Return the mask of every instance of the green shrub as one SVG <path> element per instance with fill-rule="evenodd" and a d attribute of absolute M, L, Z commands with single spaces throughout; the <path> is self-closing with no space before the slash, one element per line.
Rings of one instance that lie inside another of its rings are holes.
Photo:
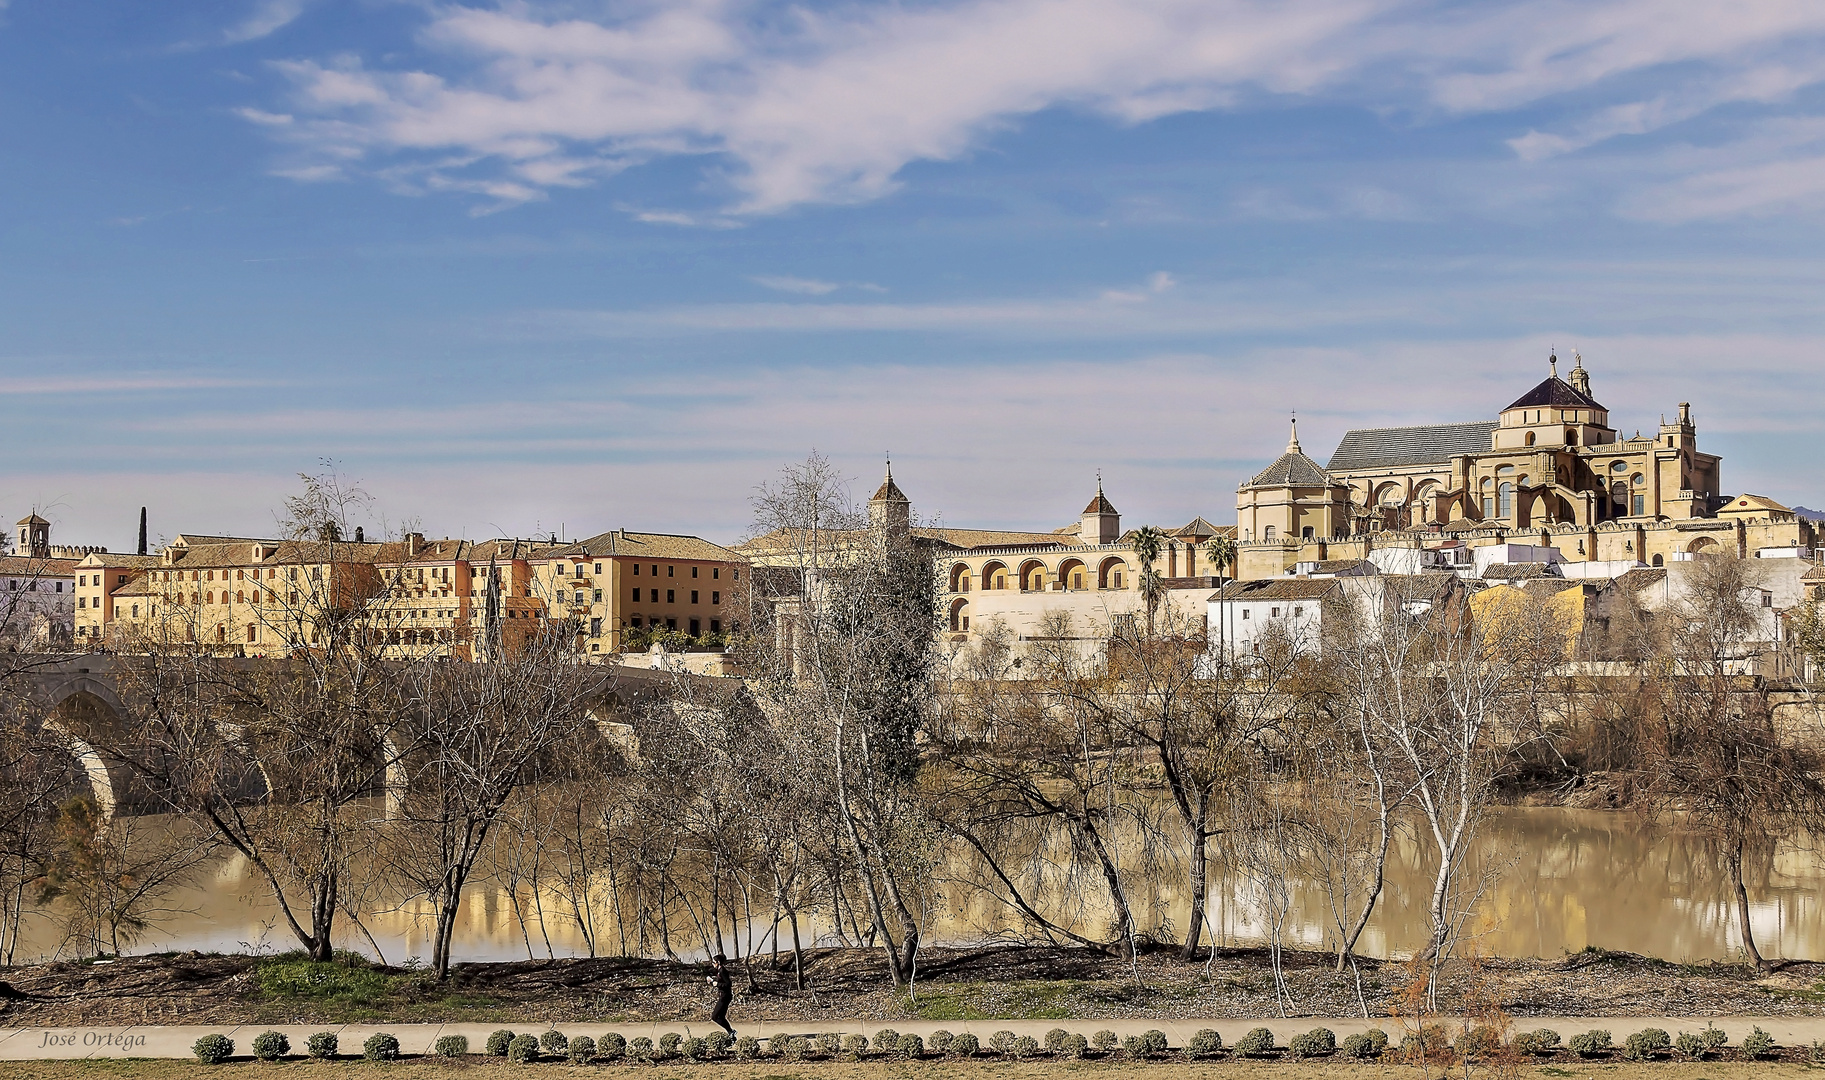
<path fill-rule="evenodd" d="M 441 1036 L 435 1041 L 434 1052 L 437 1056 L 445 1058 L 455 1058 L 468 1054 L 468 1041 L 465 1036 L 457 1034 Z"/>
<path fill-rule="evenodd" d="M 491 1033 L 486 1040 L 484 1046 L 484 1052 L 487 1056 L 506 1057 L 508 1047 L 516 1037 L 516 1033 L 506 1029 L 500 1029 Z"/>
<path fill-rule="evenodd" d="M 544 1053 L 551 1056 L 562 1057 L 567 1055 L 568 1047 L 568 1039 L 564 1034 L 552 1028 L 539 1037 L 540 1047 Z"/>
<path fill-rule="evenodd" d="M 1336 1052 L 1337 1046 L 1335 1034 L 1327 1028 L 1319 1027 L 1290 1039 L 1288 1045 L 1289 1054 L 1295 1059 L 1303 1059 L 1328 1056 Z"/>
<path fill-rule="evenodd" d="M 1775 1047 L 1775 1042 L 1772 1036 L 1757 1026 L 1753 1029 L 1751 1034 L 1742 1039 L 1740 1046 L 1745 1057 L 1752 1060 L 1767 1056 L 1772 1053 Z"/>
<path fill-rule="evenodd" d="M 1043 1041 L 1046 1051 L 1055 1054 L 1062 1050 L 1065 1040 L 1069 1034 L 1065 1029 L 1055 1028 L 1046 1032 Z"/>
<path fill-rule="evenodd" d="M 261 1060 L 272 1061 L 285 1057 L 291 1051 L 288 1037 L 281 1032 L 269 1030 L 256 1037 L 252 1042 L 251 1048 L 255 1056 Z"/>
<path fill-rule="evenodd" d="M 1119 1039 L 1112 1030 L 1099 1030 L 1092 1035 L 1090 1041 L 1093 1047 L 1100 1053 L 1111 1053 L 1119 1044 Z"/>
<path fill-rule="evenodd" d="M 1708 1024 L 1706 1028 L 1699 1034 L 1705 1050 L 1719 1050 L 1726 1045 L 1728 1041 L 1727 1034 L 1713 1024 Z"/>
<path fill-rule="evenodd" d="M 892 1029 L 880 1029 L 873 1038 L 872 1049 L 878 1052 L 891 1053 L 895 1051 L 899 1038 L 899 1033 Z"/>
<path fill-rule="evenodd" d="M 865 1036 L 854 1032 L 843 1037 L 843 1050 L 846 1055 L 859 1060 L 868 1049 L 869 1039 Z"/>
<path fill-rule="evenodd" d="M 836 1033 L 824 1033 L 817 1036 L 814 1042 L 815 1048 L 819 1054 L 833 1059 L 840 1055 L 842 1045 L 841 1036 Z"/>
<path fill-rule="evenodd" d="M 200 1063 L 208 1065 L 219 1065 L 225 1063 L 232 1057 L 235 1047 L 233 1041 L 226 1036 L 217 1033 L 200 1037 L 193 1045 L 193 1054 Z"/>
<path fill-rule="evenodd" d="M 306 1043 L 307 1054 L 312 1058 L 322 1060 L 336 1057 L 339 1045 L 338 1035 L 334 1032 L 325 1031 L 315 1033 L 308 1037 Z"/>
<path fill-rule="evenodd" d="M 1706 1050 L 1702 1036 L 1696 1033 L 1682 1031 L 1674 1038 L 1673 1043 L 1675 1050 L 1683 1057 L 1689 1060 L 1698 1060 L 1702 1058 Z"/>
<path fill-rule="evenodd" d="M 1483 1058 L 1499 1052 L 1503 1044 L 1500 1031 L 1484 1024 L 1464 1030 L 1460 1035 L 1456 1044 L 1457 1053 L 1466 1058 Z"/>
<path fill-rule="evenodd" d="M 899 1056 L 911 1059 L 916 1059 L 922 1057 L 925 1051 L 924 1039 L 915 1034 L 902 1034 L 895 1044 L 895 1051 Z"/>
<path fill-rule="evenodd" d="M 652 1040 L 645 1036 L 638 1036 L 628 1042 L 625 1049 L 625 1055 L 634 1060 L 650 1063 L 656 1059 L 656 1050 Z"/>
<path fill-rule="evenodd" d="M 1145 1053 L 1150 1056 L 1162 1054 L 1169 1050 L 1170 1043 L 1165 1033 L 1156 1029 L 1151 1029 L 1144 1032 L 1141 1036 Z"/>
<path fill-rule="evenodd" d="M 1038 1055 L 1041 1049 L 1040 1043 L 1031 1036 L 1022 1035 L 1014 1039 L 1009 1049 L 1009 1053 L 1018 1061 L 1025 1061 Z"/>
<path fill-rule="evenodd" d="M 932 1053 L 942 1055 L 948 1053 L 955 1036 L 949 1031 L 941 1029 L 933 1032 L 927 1041 L 928 1046 Z"/>
<path fill-rule="evenodd" d="M 1007 1055 L 1011 1050 L 1013 1042 L 1016 1037 L 1012 1031 L 1001 1030 L 993 1033 L 988 1042 L 989 1048 L 1002 1055 Z"/>
<path fill-rule="evenodd" d="M 1570 1050 L 1584 1058 L 1595 1057 L 1611 1049 L 1612 1045 L 1610 1031 L 1595 1029 L 1573 1037 L 1567 1045 Z"/>
<path fill-rule="evenodd" d="M 624 1037 L 614 1031 L 604 1034 L 596 1045 L 596 1059 L 603 1061 L 614 1061 L 622 1059 L 627 1053 L 628 1044 Z"/>
<path fill-rule="evenodd" d="M 376 1033 L 366 1040 L 363 1047 L 363 1058 L 372 1061 L 395 1061 L 400 1055 L 400 1044 L 396 1037 L 387 1033 Z"/>
<path fill-rule="evenodd" d="M 1220 1033 L 1211 1029 L 1201 1029 L 1195 1033 L 1188 1042 L 1186 1048 L 1187 1054 L 1194 1058 L 1207 1058 L 1221 1055 L 1225 1047 Z"/>
<path fill-rule="evenodd" d="M 719 1057 L 729 1052 L 734 1043 L 735 1039 L 729 1032 L 718 1029 L 702 1037 L 702 1040 L 707 1057 L 712 1058 Z"/>
<path fill-rule="evenodd" d="M 981 1049 L 978 1038 L 973 1034 L 967 1032 L 958 1035 L 950 1041 L 948 1048 L 949 1053 L 958 1057 L 969 1058 L 979 1053 Z"/>
<path fill-rule="evenodd" d="M 687 1061 L 696 1062 L 704 1061 L 709 1055 L 708 1047 L 702 1038 L 694 1037 L 689 1037 L 682 1040 L 680 1047 L 680 1053 Z"/>
<path fill-rule="evenodd" d="M 508 1045 L 506 1056 L 508 1061 L 516 1063 L 536 1063 L 541 1057 L 538 1039 L 530 1034 L 522 1034 L 515 1037 Z"/>
<path fill-rule="evenodd" d="M 568 1059 L 572 1064 L 583 1065 L 589 1064 L 595 1060 L 597 1053 L 597 1049 L 595 1041 L 592 1037 L 585 1035 L 568 1041 L 567 1051 Z"/>
<path fill-rule="evenodd" d="M 674 1032 L 668 1032 L 660 1037 L 657 1044 L 660 1058 L 667 1059 L 679 1056 L 683 1038 L 681 1034 Z"/>
<path fill-rule="evenodd" d="M 735 1059 L 742 1061 L 752 1061 L 760 1055 L 761 1045 L 758 1039 L 752 1036 L 741 1036 L 736 1040 L 733 1050 Z"/>
<path fill-rule="evenodd" d="M 1265 1055 L 1275 1048 L 1274 1034 L 1268 1029 L 1261 1026 L 1249 1031 L 1235 1043 L 1235 1052 L 1238 1056 L 1249 1057 Z"/>
<path fill-rule="evenodd" d="M 1083 1035 L 1074 1033 L 1066 1037 L 1060 1051 L 1063 1056 L 1075 1060 L 1083 1060 L 1089 1052 L 1089 1042 Z"/>
<path fill-rule="evenodd" d="M 1561 1036 L 1557 1032 L 1550 1029 L 1537 1029 L 1533 1031 L 1517 1034 L 1512 1041 L 1516 1052 L 1538 1055 L 1550 1054 L 1557 1050 L 1561 1042 Z"/>
<path fill-rule="evenodd" d="M 1131 1035 L 1122 1039 L 1121 1046 L 1123 1052 L 1132 1060 L 1140 1060 L 1147 1056 L 1147 1048 L 1144 1038 L 1139 1035 Z"/>
<path fill-rule="evenodd" d="M 1626 1059 L 1633 1061 L 1644 1061 L 1651 1060 L 1672 1049 L 1671 1039 L 1665 1029 L 1649 1028 L 1632 1034 L 1626 1038 L 1621 1055 Z"/>
<path fill-rule="evenodd" d="M 1385 1031 L 1376 1028 L 1365 1032 L 1354 1034 L 1346 1038 L 1341 1045 L 1340 1054 L 1347 1059 L 1359 1061 L 1369 1061 L 1378 1059 L 1387 1051 L 1390 1041 Z"/>
<path fill-rule="evenodd" d="M 810 1040 L 802 1036 L 794 1036 L 787 1039 L 780 1054 L 784 1060 L 795 1062 L 801 1062 L 809 1056 L 813 1045 Z"/>
<path fill-rule="evenodd" d="M 1806 1055 L 1808 1062 L 1813 1065 L 1820 1065 L 1825 1064 L 1825 1045 L 1815 1040 L 1807 1050 Z"/>

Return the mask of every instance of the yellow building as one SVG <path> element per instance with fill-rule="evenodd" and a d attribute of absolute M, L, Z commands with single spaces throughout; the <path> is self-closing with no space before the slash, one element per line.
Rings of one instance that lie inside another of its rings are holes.
<path fill-rule="evenodd" d="M 543 552 L 533 561 L 532 593 L 548 606 L 553 619 L 570 620 L 586 652 L 597 655 L 622 653 L 630 631 L 670 630 L 698 640 L 718 641 L 742 619 L 746 560 L 742 554 L 694 536 L 632 532 L 621 528 Z"/>

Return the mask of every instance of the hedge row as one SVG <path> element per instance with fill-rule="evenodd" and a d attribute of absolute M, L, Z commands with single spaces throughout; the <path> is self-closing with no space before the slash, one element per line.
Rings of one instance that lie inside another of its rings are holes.
<path fill-rule="evenodd" d="M 936 1031 L 927 1039 L 882 1028 L 872 1040 L 859 1034 L 773 1035 L 764 1042 L 748 1035 L 737 1039 L 719 1031 L 700 1038 L 668 1033 L 657 1041 L 641 1036 L 629 1040 L 616 1033 L 570 1038 L 554 1029 L 537 1036 L 501 1028 L 488 1036 L 482 1053 L 521 1064 L 556 1059 L 572 1062 L 757 1060 L 858 1059 L 871 1055 L 912 1060 L 927 1057 L 971 1058 L 986 1052 L 1017 1061 L 1044 1056 L 1072 1059 L 1121 1054 L 1132 1061 L 1162 1057 L 1172 1053 L 1165 1033 L 1154 1029 L 1122 1040 L 1106 1029 L 1087 1037 L 1055 1027 L 1040 1040 L 1006 1031 L 994 1032 L 985 1048 L 975 1035 Z M 1653 1027 L 1632 1034 L 1617 1048 L 1607 1030 L 1584 1031 L 1562 1044 L 1560 1033 L 1545 1028 L 1516 1034 L 1506 1042 L 1492 1027 L 1469 1027 L 1452 1042 L 1443 1026 L 1433 1025 L 1405 1035 L 1397 1048 L 1381 1029 L 1355 1034 L 1339 1042 L 1333 1032 L 1320 1026 L 1290 1039 L 1283 1050 L 1292 1060 L 1339 1056 L 1350 1060 L 1485 1058 L 1507 1051 L 1540 1057 L 1565 1050 L 1584 1058 L 1606 1057 L 1614 1051 L 1627 1060 L 1644 1061 L 1672 1055 L 1696 1061 L 1727 1046 L 1727 1036 L 1714 1026 L 1673 1036 Z M 1196 1032 L 1179 1053 L 1188 1058 L 1261 1058 L 1281 1052 L 1270 1029 L 1258 1026 L 1227 1047 L 1218 1031 L 1207 1029 Z M 234 1055 L 234 1041 L 222 1035 L 207 1035 L 193 1045 L 194 1056 L 204 1064 L 221 1064 Z M 289 1039 L 278 1031 L 268 1031 L 253 1039 L 253 1054 L 266 1061 L 291 1055 Z M 365 1040 L 362 1056 L 370 1060 L 392 1060 L 400 1055 L 396 1037 L 381 1032 Z M 1769 1057 L 1776 1047 L 1773 1038 L 1758 1027 L 1739 1044 L 1744 1058 Z M 339 1050 L 336 1034 L 322 1031 L 308 1038 L 305 1052 L 312 1058 L 334 1058 Z M 432 1052 L 452 1059 L 469 1053 L 467 1037 L 451 1034 L 437 1039 Z M 1809 1058 L 1825 1064 L 1825 1047 L 1814 1044 Z"/>

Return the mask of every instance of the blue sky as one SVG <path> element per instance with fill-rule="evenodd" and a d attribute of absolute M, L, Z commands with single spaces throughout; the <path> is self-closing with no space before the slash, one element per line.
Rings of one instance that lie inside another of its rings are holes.
<path fill-rule="evenodd" d="M 385 525 L 470 537 L 624 527 L 739 537 L 753 486 L 815 446 L 871 487 L 887 450 L 919 512 L 958 525 L 1054 528 L 1075 516 L 1101 472 L 1127 522 L 1233 521 L 1234 484 L 1278 453 L 1293 409 L 1307 450 L 1322 461 L 1347 427 L 1487 418 L 1544 375 L 1547 348 L 1579 349 L 1618 428 L 1647 428 L 1688 400 L 1730 489 L 1825 506 L 1819 445 L 1825 335 L 1825 5 L 1770 0 L 1704 5 L 1617 0 L 1483 2 L 998 0 L 856 4 L 200 0 L 188 4 L 14 0 L 0 4 L 0 513 L 42 508 L 63 540 L 129 547 L 139 505 L 151 506 L 153 531 L 266 532 L 295 475 L 331 458 L 378 497 Z"/>

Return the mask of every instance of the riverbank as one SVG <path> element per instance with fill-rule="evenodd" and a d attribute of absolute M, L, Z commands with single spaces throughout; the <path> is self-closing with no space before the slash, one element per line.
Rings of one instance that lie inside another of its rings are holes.
<path fill-rule="evenodd" d="M 321 965 L 298 958 L 183 953 L 23 966 L 8 970 L 0 994 L 0 1024 L 9 1027 L 79 1027 L 84 1025 L 403 1022 L 652 1023 L 703 1018 L 710 1004 L 704 965 L 614 958 L 460 964 L 442 984 L 422 969 L 376 965 L 356 958 Z M 1084 949 L 1045 946 L 923 950 L 913 994 L 889 986 L 877 950 L 823 949 L 806 953 L 803 989 L 796 989 L 789 964 L 776 969 L 767 957 L 736 971 L 735 1023 L 794 1022 L 815 1030 L 831 1021 L 1174 1019 L 1279 1016 L 1272 972 L 1265 949 L 1221 949 L 1195 963 L 1182 963 L 1170 949 L 1147 952 L 1133 962 Z M 1589 950 L 1550 960 L 1509 959 L 1453 964 L 1440 993 L 1447 1010 L 1469 990 L 1495 998 L 1510 1015 L 1825 1017 L 1825 963 L 1795 961 L 1767 974 L 1737 963 L 1674 964 L 1630 954 Z M 1299 1016 L 1361 1016 L 1355 975 L 1335 972 L 1329 954 L 1285 952 L 1285 984 Z M 1403 963 L 1362 961 L 1361 997 L 1375 1016 L 1393 1012 L 1410 979 Z"/>

